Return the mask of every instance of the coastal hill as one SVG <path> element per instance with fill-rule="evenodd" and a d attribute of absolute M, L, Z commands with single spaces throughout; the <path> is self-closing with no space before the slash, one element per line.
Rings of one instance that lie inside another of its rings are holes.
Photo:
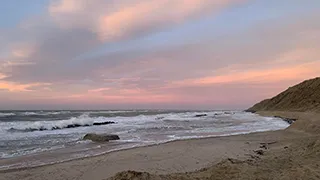
<path fill-rule="evenodd" d="M 274 97 L 273 98 L 264 100 L 256 104 L 252 107 L 247 110 L 248 112 L 267 111 L 279 111 L 302 112 L 320 112 L 320 77 L 318 77 L 313 79 L 307 80 L 299 84 L 289 88 L 285 91 Z"/>
<path fill-rule="evenodd" d="M 320 125 L 319 121 L 320 103 L 320 77 L 307 80 L 286 90 L 273 98 L 264 100 L 257 104 L 247 110 L 249 112 L 254 112 L 264 116 L 275 116 L 297 120 L 289 128 L 283 131 L 273 132 L 267 132 L 261 136 L 261 142 L 269 138 L 270 145 L 261 151 L 263 155 L 258 156 L 252 155 L 246 160 L 241 160 L 229 158 L 209 167 L 193 172 L 181 173 L 177 173 L 166 175 L 158 175 L 145 172 L 127 171 L 121 172 L 107 180 L 117 180 L 130 179 L 145 180 L 149 179 L 158 180 L 189 180 L 198 179 L 213 180 L 236 179 L 242 180 L 253 179 L 264 179 L 268 180 L 279 179 L 283 180 L 290 179 L 320 179 L 320 138 Z M 271 136 L 276 137 L 272 142 L 270 138 Z M 262 148 L 264 143 L 260 143 Z"/>

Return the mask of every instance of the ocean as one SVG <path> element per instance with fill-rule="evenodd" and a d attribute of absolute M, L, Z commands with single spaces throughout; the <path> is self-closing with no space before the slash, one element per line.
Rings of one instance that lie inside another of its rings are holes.
<path fill-rule="evenodd" d="M 270 117 L 263 117 L 256 114 L 239 111 L 179 111 L 157 110 L 109 110 L 103 111 L 0 111 L 0 170 L 13 168 L 30 167 L 54 163 L 103 154 L 109 152 L 136 147 L 165 143 L 170 141 L 186 139 L 244 134 L 255 132 L 278 130 L 286 128 L 290 125 L 281 119 Z M 88 133 L 102 133 L 115 134 L 119 136 L 121 140 L 104 143 L 97 143 L 82 140 L 83 136 Z"/>

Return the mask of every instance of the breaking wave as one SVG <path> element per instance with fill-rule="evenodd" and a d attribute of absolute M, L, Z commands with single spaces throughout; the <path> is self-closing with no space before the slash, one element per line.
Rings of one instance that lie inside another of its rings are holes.
<path fill-rule="evenodd" d="M 14 113 L 0 113 L 0 117 L 5 117 L 17 115 Z"/>
<path fill-rule="evenodd" d="M 98 126 L 110 124 L 114 124 L 116 122 L 110 121 L 106 121 L 106 118 L 100 117 L 92 118 L 94 117 L 89 117 L 89 116 L 85 114 L 78 117 L 73 117 L 68 120 L 48 121 L 25 122 L 21 122 L 18 124 L 19 128 L 13 127 L 9 128 L 8 131 L 13 132 L 29 132 L 36 131 L 57 130 L 70 128 L 73 128 L 91 126 Z"/>
<path fill-rule="evenodd" d="M 52 112 L 43 112 L 39 111 L 41 112 L 26 112 L 22 113 L 22 115 L 27 116 L 43 116 L 52 115 L 67 114 L 72 112 L 69 111 L 58 111 L 54 112 L 56 111 Z"/>

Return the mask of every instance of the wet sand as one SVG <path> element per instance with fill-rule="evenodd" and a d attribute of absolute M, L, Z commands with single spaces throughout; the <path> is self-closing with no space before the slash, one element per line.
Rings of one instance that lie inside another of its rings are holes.
<path fill-rule="evenodd" d="M 318 133 L 305 132 L 303 129 L 289 128 L 285 130 L 269 132 L 255 133 L 244 135 L 177 141 L 159 145 L 143 147 L 120 151 L 94 157 L 87 158 L 61 163 L 39 167 L 5 171 L 0 172 L 0 180 L 15 179 L 42 180 L 46 179 L 51 180 L 65 179 L 90 180 L 96 180 L 107 179 L 115 175 L 114 179 L 130 179 L 134 178 L 141 179 L 248 179 L 254 179 L 259 176 L 262 179 L 275 179 L 272 177 L 278 177 L 278 179 L 283 179 L 303 176 L 310 175 L 309 179 L 317 179 L 318 174 L 320 179 L 319 169 L 320 159 L 319 160 L 320 145 Z M 147 172 L 143 173 L 132 172 L 132 171 Z M 121 172 L 131 170 L 130 172 Z"/>

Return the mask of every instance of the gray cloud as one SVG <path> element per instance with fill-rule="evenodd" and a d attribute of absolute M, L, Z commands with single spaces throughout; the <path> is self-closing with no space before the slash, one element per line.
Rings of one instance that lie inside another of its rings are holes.
<path fill-rule="evenodd" d="M 150 48 L 135 48 L 128 50 L 119 48 L 119 51 L 106 53 L 100 56 L 81 57 L 102 46 L 108 51 L 109 47 L 116 46 L 116 39 L 112 41 L 101 41 L 96 31 L 86 27 L 91 19 L 86 19 L 86 24 L 75 24 L 73 28 L 57 26 L 57 22 L 49 16 L 45 16 L 33 21 L 28 21 L 18 29 L 11 32 L 1 32 L 0 40 L 0 48 L 7 49 L 14 47 L 19 43 L 30 45 L 32 52 L 25 57 L 0 57 L 1 61 L 13 63 L 4 68 L 0 68 L 0 73 L 8 76 L 2 80 L 14 83 L 49 83 L 30 87 L 26 90 L 64 92 L 64 94 L 84 93 L 91 89 L 110 87 L 112 91 L 103 91 L 102 95 L 116 94 L 118 90 L 139 89 L 155 94 L 171 94 L 181 98 L 181 101 L 197 97 L 200 103 L 211 104 L 218 102 L 228 104 L 225 100 L 218 101 L 219 97 L 224 96 L 235 102 L 252 102 L 265 96 L 259 92 L 263 90 L 250 84 L 215 84 L 202 87 L 189 86 L 169 88 L 170 82 L 209 76 L 223 75 L 223 73 L 234 73 L 223 70 L 234 65 L 242 65 L 237 70 L 246 71 L 249 66 L 256 69 L 308 62 L 314 60 L 301 57 L 297 59 L 290 59 L 284 62 L 277 61 L 282 55 L 295 50 L 320 48 L 319 37 L 320 24 L 314 21 L 318 16 L 311 15 L 292 20 L 288 19 L 273 20 L 256 25 L 242 31 L 226 33 L 222 36 L 211 36 L 210 31 L 202 37 L 212 37 L 205 39 L 195 39 L 200 35 L 195 33 L 190 35 L 195 37 L 188 44 L 168 46 L 150 50 Z M 172 27 L 175 23 L 167 23 L 162 21 L 148 22 L 130 27 L 120 38 L 123 44 L 129 43 L 133 39 L 137 39 L 166 28 Z M 277 92 L 282 88 L 272 89 L 273 83 L 263 91 Z M 1 90 L 0 96 L 4 97 L 11 93 Z M 249 105 L 238 103 L 234 107 Z M 244 100 L 249 97 L 253 97 L 253 100 Z M 75 22 L 70 20 L 71 27 Z M 77 19 L 83 16 L 73 16 Z M 37 97 L 35 93 L 33 97 Z"/>

